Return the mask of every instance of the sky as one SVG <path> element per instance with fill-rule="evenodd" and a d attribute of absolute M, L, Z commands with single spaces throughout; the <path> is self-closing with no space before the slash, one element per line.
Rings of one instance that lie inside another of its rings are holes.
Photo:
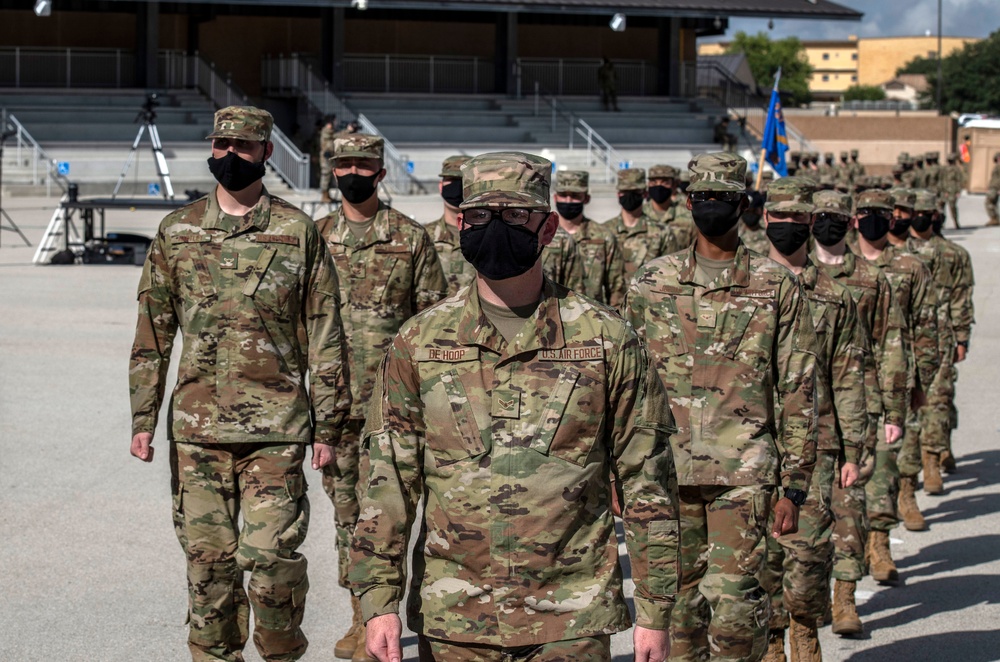
<path fill-rule="evenodd" d="M 765 30 L 774 40 L 796 35 L 802 40 L 844 40 L 851 35 L 862 37 L 925 35 L 929 30 L 931 35 L 937 35 L 937 12 L 938 0 L 832 0 L 840 4 L 865 13 L 861 22 L 830 20 L 774 20 L 774 29 L 769 31 L 766 19 L 731 18 L 726 36 L 709 38 L 704 41 L 723 41 L 731 39 L 739 30 L 753 34 Z M 1000 29 L 1000 0 L 942 0 L 942 32 L 944 36 L 985 38 L 992 32 Z"/>

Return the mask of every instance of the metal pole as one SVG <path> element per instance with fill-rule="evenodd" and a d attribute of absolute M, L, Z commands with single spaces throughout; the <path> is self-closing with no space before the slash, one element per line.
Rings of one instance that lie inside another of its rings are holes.
<path fill-rule="evenodd" d="M 534 116 L 538 116 L 539 112 L 539 82 L 536 80 L 534 84 Z"/>
<path fill-rule="evenodd" d="M 943 67 L 942 60 L 942 0 L 938 0 L 938 39 L 937 56 L 938 62 L 936 87 L 937 107 L 939 114 L 943 114 L 942 99 L 942 89 L 943 85 L 942 72 Z"/>

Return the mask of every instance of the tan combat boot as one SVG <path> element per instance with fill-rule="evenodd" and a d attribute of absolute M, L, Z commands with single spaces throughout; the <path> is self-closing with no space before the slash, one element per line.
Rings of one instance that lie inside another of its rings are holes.
<path fill-rule="evenodd" d="M 369 656 L 366 649 L 366 629 L 364 625 L 362 625 L 359 634 L 359 638 L 357 646 L 351 658 L 351 662 L 379 662 L 376 658 Z"/>
<path fill-rule="evenodd" d="M 869 533 L 867 555 L 869 562 L 869 570 L 872 578 L 881 583 L 895 584 L 898 580 L 898 571 L 891 557 L 889 538 L 888 532 L 873 530 Z"/>
<path fill-rule="evenodd" d="M 995 226 L 1000 225 L 1000 221 L 996 218 L 990 218 L 986 224 L 984 225 L 987 226 Z"/>
<path fill-rule="evenodd" d="M 785 632 L 783 629 L 779 630 L 772 629 L 769 634 L 767 652 L 760 662 L 787 662 L 784 645 Z"/>
<path fill-rule="evenodd" d="M 932 495 L 938 495 L 944 492 L 943 485 L 943 481 L 940 470 L 940 457 L 937 453 L 924 452 L 922 456 L 923 462 L 924 479 L 923 484 L 925 493 Z"/>
<path fill-rule="evenodd" d="M 946 473 L 950 474 L 956 472 L 956 462 L 954 456 L 950 450 L 945 450 L 939 455 L 941 469 Z"/>
<path fill-rule="evenodd" d="M 791 662 L 822 662 L 822 657 L 817 628 L 814 619 L 809 619 L 809 622 L 802 622 L 791 615 L 790 640 Z"/>
<path fill-rule="evenodd" d="M 362 648 L 364 645 L 362 616 L 359 599 L 351 595 L 352 619 L 352 623 L 345 636 L 335 643 L 335 657 L 339 659 L 352 659 L 358 646 L 359 634 Z"/>
<path fill-rule="evenodd" d="M 915 476 L 907 477 L 900 477 L 900 487 L 898 497 L 898 505 L 899 515 L 902 517 L 905 528 L 911 531 L 923 531 L 927 529 L 925 520 L 919 509 L 915 496 L 917 484 L 917 480 Z"/>
<path fill-rule="evenodd" d="M 863 625 L 856 610 L 855 596 L 856 582 L 835 580 L 832 613 L 833 611 L 832 632 L 842 636 L 851 636 L 863 634 Z"/>

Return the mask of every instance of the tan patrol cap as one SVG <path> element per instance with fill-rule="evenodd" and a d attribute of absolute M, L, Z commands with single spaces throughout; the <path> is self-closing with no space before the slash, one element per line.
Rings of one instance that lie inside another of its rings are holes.
<path fill-rule="evenodd" d="M 679 169 L 673 166 L 667 165 L 654 165 L 648 169 L 648 179 L 676 179 L 679 174 Z"/>
<path fill-rule="evenodd" d="M 643 189 L 647 188 L 646 179 L 646 170 L 639 168 L 629 168 L 618 171 L 617 183 L 616 187 L 618 191 Z"/>
<path fill-rule="evenodd" d="M 520 152 L 511 151 L 482 154 L 467 161 L 462 167 L 464 200 L 460 206 L 461 209 L 481 207 L 496 208 L 517 207 L 542 210 L 550 210 L 549 200 L 552 163 L 541 157 Z"/>
<path fill-rule="evenodd" d="M 383 160 L 384 142 L 382 137 L 363 133 L 339 134 L 334 141 L 334 154 L 333 159 L 342 158 L 373 158 Z"/>
<path fill-rule="evenodd" d="M 917 189 L 915 193 L 914 205 L 913 208 L 915 212 L 930 211 L 937 211 L 937 196 L 932 191 L 925 189 Z"/>
<path fill-rule="evenodd" d="M 855 209 L 859 209 L 868 208 L 885 210 L 889 211 L 893 211 L 893 197 L 890 192 L 882 189 L 869 189 L 859 194 L 856 199 Z"/>
<path fill-rule="evenodd" d="M 443 161 L 441 171 L 438 177 L 445 178 L 462 178 L 461 166 L 471 158 L 465 155 L 453 155 L 448 157 Z"/>
<path fill-rule="evenodd" d="M 904 188 L 894 188 L 889 191 L 892 197 L 892 202 L 894 207 L 899 207 L 907 209 L 913 209 L 915 204 L 916 192 L 914 189 Z"/>
<path fill-rule="evenodd" d="M 770 212 L 811 213 L 815 210 L 812 201 L 813 195 L 817 188 L 816 180 L 806 177 L 799 177 L 786 177 L 775 180 L 768 185 L 765 209 Z"/>
<path fill-rule="evenodd" d="M 587 193 L 589 190 L 589 175 L 588 171 L 568 170 L 556 172 L 556 181 L 554 189 L 555 193 Z"/>
<path fill-rule="evenodd" d="M 727 152 L 713 152 L 696 155 L 689 163 L 690 179 L 689 192 L 698 191 L 723 191 L 746 192 L 745 179 L 747 164 L 746 160 L 735 154 Z"/>
<path fill-rule="evenodd" d="M 273 117 L 268 111 L 250 106 L 229 106 L 216 111 L 214 118 L 214 129 L 205 139 L 226 138 L 232 138 L 258 142 L 264 142 L 269 141 L 273 126 Z"/>
<path fill-rule="evenodd" d="M 848 217 L 852 215 L 852 200 L 850 195 L 838 191 L 830 190 L 824 190 L 815 192 L 812 198 L 812 203 L 814 207 L 813 214 L 824 213 L 836 214 Z"/>

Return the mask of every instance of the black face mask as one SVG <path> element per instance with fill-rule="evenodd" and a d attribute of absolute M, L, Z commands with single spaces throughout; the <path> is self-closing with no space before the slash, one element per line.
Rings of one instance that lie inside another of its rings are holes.
<path fill-rule="evenodd" d="M 894 226 L 888 231 L 897 237 L 905 237 L 908 233 L 909 228 L 911 224 L 911 219 L 906 219 L 896 218 Z"/>
<path fill-rule="evenodd" d="M 648 190 L 650 198 L 658 204 L 663 204 L 671 199 L 673 190 L 669 187 L 661 185 L 650 186 Z"/>
<path fill-rule="evenodd" d="M 556 207 L 557 211 L 560 216 L 565 219 L 576 219 L 582 215 L 584 208 L 584 202 L 562 202 L 556 201 Z"/>
<path fill-rule="evenodd" d="M 619 193 L 618 197 L 620 205 L 623 209 L 629 212 L 634 212 L 641 207 L 644 201 L 643 191 L 626 191 Z"/>
<path fill-rule="evenodd" d="M 503 280 L 521 275 L 533 267 L 540 255 L 538 235 L 522 226 L 512 226 L 506 223 L 496 215 L 490 222 L 480 226 L 467 226 L 460 231 L 460 245 L 463 256 L 483 276 L 492 280 Z"/>
<path fill-rule="evenodd" d="M 444 184 L 442 188 L 441 195 L 445 202 L 452 207 L 458 208 L 463 200 L 463 189 L 461 180 L 455 179 Z"/>
<path fill-rule="evenodd" d="M 912 218 L 911 223 L 914 230 L 921 233 L 925 232 L 932 227 L 933 219 L 933 214 L 918 214 Z"/>
<path fill-rule="evenodd" d="M 734 227 L 738 221 L 740 216 L 739 205 L 734 205 L 723 201 L 713 200 L 708 200 L 702 202 L 692 203 L 692 215 L 696 225 L 701 233 L 708 237 L 718 237 L 724 235 Z"/>
<path fill-rule="evenodd" d="M 376 180 L 379 173 L 368 176 L 353 173 L 337 177 L 337 186 L 345 199 L 352 204 L 360 204 L 368 200 L 375 194 L 376 188 Z"/>
<path fill-rule="evenodd" d="M 758 227 L 762 215 L 758 212 L 754 212 L 748 211 L 741 216 L 742 220 L 747 227 L 754 228 Z"/>
<path fill-rule="evenodd" d="M 934 233 L 940 236 L 942 235 L 943 226 L 944 222 L 944 217 L 939 215 L 933 222 L 933 227 Z"/>
<path fill-rule="evenodd" d="M 860 216 L 858 222 L 858 229 L 860 234 L 868 241 L 877 241 L 882 239 L 889 231 L 890 219 L 879 216 L 872 215 Z"/>
<path fill-rule="evenodd" d="M 210 171 L 222 187 L 228 191 L 238 192 L 244 190 L 262 178 L 266 172 L 264 161 L 257 163 L 248 161 L 240 157 L 234 152 L 229 152 L 222 158 L 209 157 L 208 162 Z"/>
<path fill-rule="evenodd" d="M 792 255 L 804 245 L 810 234 L 810 226 L 804 223 L 784 222 L 769 222 L 766 229 L 766 234 L 769 240 L 780 253 L 786 256 Z"/>
<path fill-rule="evenodd" d="M 847 233 L 849 224 L 848 219 L 839 216 L 827 215 L 821 215 L 814 220 L 812 229 L 812 233 L 818 243 L 824 246 L 834 246 L 844 239 Z"/>

